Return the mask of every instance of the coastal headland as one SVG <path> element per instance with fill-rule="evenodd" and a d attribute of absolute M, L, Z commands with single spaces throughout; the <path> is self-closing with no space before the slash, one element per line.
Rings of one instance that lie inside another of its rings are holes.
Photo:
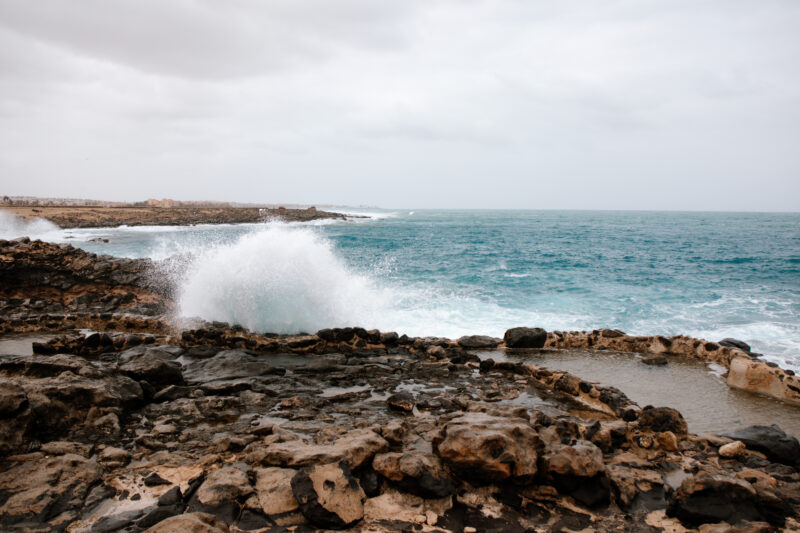
<path fill-rule="evenodd" d="M 168 207 L 146 206 L 62 206 L 40 205 L 38 206 L 0 206 L 1 211 L 27 221 L 37 218 L 45 219 L 62 228 L 81 228 L 152 225 L 156 226 L 173 225 L 226 224 L 256 223 L 271 220 L 290 222 L 306 222 L 315 220 L 357 218 L 357 216 L 319 210 L 313 207 L 304 209 L 210 206 L 174 206 Z"/>
<path fill-rule="evenodd" d="M 0 355 L 0 525 L 4 531 L 193 531 L 213 533 L 235 531 L 531 531 L 719 531 L 797 531 L 800 527 L 800 443 L 776 426 L 756 426 L 714 435 L 692 435 L 681 413 L 667 406 L 638 406 L 620 390 L 541 365 L 479 357 L 480 351 L 605 350 L 645 354 L 653 365 L 675 356 L 716 362 L 728 371 L 728 383 L 791 403 L 800 399 L 797 376 L 760 360 L 738 341 L 713 342 L 686 337 L 630 336 L 621 331 L 547 332 L 538 328 L 512 328 L 501 338 L 470 336 L 454 339 L 417 337 L 356 327 L 325 329 L 312 334 L 282 335 L 251 332 L 234 325 L 175 319 L 169 263 L 93 255 L 77 248 L 23 239 L 0 241 L 0 333 L 47 335 L 32 347 L 33 355 Z"/>

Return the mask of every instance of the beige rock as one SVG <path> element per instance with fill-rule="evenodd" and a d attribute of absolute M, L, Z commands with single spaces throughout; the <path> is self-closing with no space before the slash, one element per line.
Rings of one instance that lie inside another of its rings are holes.
<path fill-rule="evenodd" d="M 0 523 L 13 523 L 13 518 L 35 515 L 42 517 L 46 520 L 51 519 L 47 515 L 49 509 L 58 508 L 64 511 L 71 509 L 79 509 L 82 505 L 89 488 L 101 479 L 102 469 L 93 461 L 78 455 L 68 454 L 50 458 L 39 456 L 0 473 L 0 493 L 10 494 L 9 498 L 0 506 Z"/>
<path fill-rule="evenodd" d="M 127 465 L 131 458 L 130 453 L 122 449 L 114 447 L 107 447 L 99 454 L 98 461 L 104 466 L 112 468 Z"/>
<path fill-rule="evenodd" d="M 373 521 L 384 520 L 398 520 L 412 522 L 417 522 L 417 518 L 425 513 L 424 502 L 422 498 L 409 494 L 396 491 L 391 489 L 381 495 L 367 500 L 364 505 L 364 519 Z"/>
<path fill-rule="evenodd" d="M 558 444 L 554 445 L 544 456 L 544 460 L 548 474 L 564 476 L 592 477 L 605 471 L 602 452 L 596 445 L 586 441 L 579 441 L 575 445 L 569 446 Z"/>
<path fill-rule="evenodd" d="M 719 452 L 719 456 L 727 458 L 733 458 L 737 457 L 742 454 L 746 451 L 746 446 L 743 442 L 739 441 L 735 441 L 724 445 L 720 447 Z"/>
<path fill-rule="evenodd" d="M 783 369 L 771 367 L 763 361 L 754 360 L 747 356 L 741 355 L 735 357 L 731 360 L 727 382 L 730 387 L 736 388 L 767 395 L 789 403 L 800 404 L 800 378 L 787 374 Z"/>
<path fill-rule="evenodd" d="M 77 442 L 57 441 L 53 441 L 42 444 L 40 451 L 48 455 L 61 455 L 70 454 L 79 455 L 83 457 L 88 457 L 92 449 L 91 445 L 76 443 Z"/>
<path fill-rule="evenodd" d="M 677 451 L 679 442 L 675 434 L 671 431 L 667 431 L 656 434 L 656 440 L 660 447 L 665 450 L 670 451 Z"/>
<path fill-rule="evenodd" d="M 336 528 L 345 527 L 361 519 L 364 513 L 364 503 L 366 497 L 358 482 L 352 475 L 346 463 L 322 465 L 299 471 L 292 480 L 292 487 L 294 495 L 300 505 L 302 513 L 310 522 L 321 527 Z"/>
<path fill-rule="evenodd" d="M 146 530 L 145 533 L 229 533 L 229 529 L 226 524 L 214 516 L 206 513 L 186 513 L 168 518 Z"/>
<path fill-rule="evenodd" d="M 386 440 L 372 430 L 355 430 L 343 436 L 332 444 L 321 445 L 308 443 L 298 440 L 273 444 L 265 449 L 263 455 L 260 459 L 263 464 L 278 466 L 297 467 L 337 462 L 347 460 L 351 468 L 357 468 L 377 453 L 386 450 L 389 446 Z"/>
<path fill-rule="evenodd" d="M 202 504 L 208 506 L 218 506 L 245 497 L 253 492 L 253 488 L 250 484 L 247 474 L 240 469 L 230 466 L 225 466 L 210 473 L 197 491 L 196 496 L 197 500 Z"/>
<path fill-rule="evenodd" d="M 537 455 L 536 450 L 540 443 L 539 437 L 534 429 L 524 420 L 515 418 L 504 418 L 471 411 L 446 424 L 440 436 L 435 439 L 434 446 L 439 456 L 454 469 L 464 476 L 486 482 L 500 481 L 511 478 L 524 479 L 531 479 L 537 472 Z"/>
<path fill-rule="evenodd" d="M 267 468 L 263 469 L 256 469 L 256 481 L 255 490 L 261 511 L 268 516 L 284 514 L 298 509 L 299 505 L 292 491 L 291 480 L 297 472 L 293 469 L 275 468 Z"/>

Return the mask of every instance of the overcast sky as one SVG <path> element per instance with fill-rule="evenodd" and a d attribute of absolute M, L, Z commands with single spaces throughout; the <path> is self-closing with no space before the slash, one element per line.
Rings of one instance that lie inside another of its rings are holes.
<path fill-rule="evenodd" d="M 199 0 L 0 0 L 0 183 L 3 194 L 138 200 L 150 197 L 287 203 L 373 205 L 384 207 L 765 210 L 800 211 L 800 0 L 533 1 Z"/>

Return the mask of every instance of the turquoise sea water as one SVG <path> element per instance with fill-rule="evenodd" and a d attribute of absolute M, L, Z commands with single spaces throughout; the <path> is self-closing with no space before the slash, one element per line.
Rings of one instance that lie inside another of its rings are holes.
<path fill-rule="evenodd" d="M 555 329 L 618 328 L 633 334 L 686 334 L 714 340 L 729 336 L 742 339 L 784 367 L 800 369 L 800 214 L 621 212 L 538 211 L 375 211 L 371 219 L 347 222 L 320 222 L 308 225 L 274 224 L 180 228 L 158 227 L 76 230 L 34 229 L 45 239 L 70 242 L 93 252 L 124 256 L 164 258 L 177 253 L 192 254 L 176 277 L 181 289 L 181 314 L 241 323 L 254 329 L 289 332 L 355 324 L 416 335 L 459 336 L 470 332 L 500 336 L 507 327 L 526 325 Z M 109 239 L 109 243 L 89 241 L 97 237 Z"/>

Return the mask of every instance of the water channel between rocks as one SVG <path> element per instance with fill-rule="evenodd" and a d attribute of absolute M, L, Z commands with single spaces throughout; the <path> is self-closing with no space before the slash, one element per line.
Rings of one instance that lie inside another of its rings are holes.
<path fill-rule="evenodd" d="M 729 388 L 723 375 L 725 369 L 721 366 L 681 357 L 670 357 L 666 366 L 654 366 L 643 364 L 641 355 L 632 353 L 573 349 L 569 350 L 548 350 L 514 354 L 500 351 L 486 351 L 478 354 L 482 359 L 491 358 L 497 361 L 509 361 L 528 362 L 555 370 L 567 371 L 586 380 L 616 387 L 639 405 L 669 406 L 678 409 L 684 416 L 691 432 L 699 434 L 728 432 L 745 426 L 777 424 L 788 433 L 800 438 L 800 407 L 787 404 L 756 394 Z"/>
<path fill-rule="evenodd" d="M 586 380 L 616 387 L 641 406 L 649 405 L 674 407 L 680 411 L 687 421 L 690 431 L 696 434 L 729 432 L 739 428 L 757 424 L 763 425 L 778 424 L 785 432 L 800 438 L 800 407 L 786 404 L 756 394 L 729 388 L 723 376 L 724 367 L 681 357 L 670 357 L 667 366 L 652 366 L 642 363 L 640 354 L 606 351 L 578 350 L 573 349 L 506 353 L 502 351 L 482 351 L 477 354 L 483 359 L 529 362 L 555 370 L 567 371 Z M 51 335 L 9 336 L 0 338 L 0 356 L 32 355 L 32 342 L 45 342 Z M 539 409 L 544 407 L 542 400 L 534 396 L 522 395 L 511 403 Z M 321 395 L 326 396 L 357 391 L 351 390 L 322 391 Z M 285 356 L 287 367 L 298 363 L 295 356 Z M 358 391 L 369 389 L 369 385 L 360 385 Z M 399 387 L 414 392 L 408 385 Z"/>

